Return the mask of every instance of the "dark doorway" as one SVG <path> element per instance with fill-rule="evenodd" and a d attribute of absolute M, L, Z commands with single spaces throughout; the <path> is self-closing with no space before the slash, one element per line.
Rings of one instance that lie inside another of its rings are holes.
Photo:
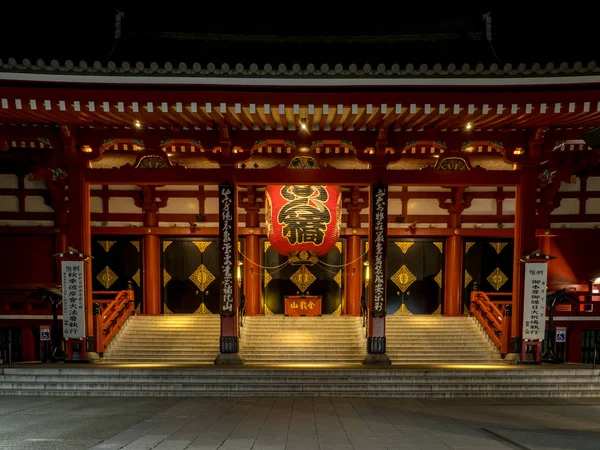
<path fill-rule="evenodd" d="M 463 312 L 468 313 L 471 293 L 476 283 L 478 290 L 485 292 L 503 292 L 508 293 L 512 292 L 512 280 L 514 257 L 513 239 L 487 239 L 469 239 L 464 242 L 463 264 L 464 268 L 463 275 Z"/>
<path fill-rule="evenodd" d="M 434 239 L 415 239 L 388 239 L 387 268 L 387 313 L 395 315 L 428 314 L 442 314 L 443 282 L 443 241 Z"/>
<path fill-rule="evenodd" d="M 105 237 L 94 237 L 92 241 L 92 291 L 116 291 L 127 290 L 130 283 L 134 293 L 136 309 L 140 313 L 142 302 L 142 267 L 141 240 L 134 237 L 109 236 Z"/>
<path fill-rule="evenodd" d="M 199 238 L 195 239 L 183 238 L 164 238 L 162 242 L 162 260 L 163 314 L 215 314 L 219 312 L 219 303 L 220 287 L 218 266 L 219 260 L 219 247 L 217 238 Z"/>

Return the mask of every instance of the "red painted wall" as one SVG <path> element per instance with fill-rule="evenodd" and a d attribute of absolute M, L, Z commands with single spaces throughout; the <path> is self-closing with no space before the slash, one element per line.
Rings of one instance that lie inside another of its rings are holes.
<path fill-rule="evenodd" d="M 550 239 L 548 252 L 557 258 L 549 263 L 549 271 L 548 284 L 552 285 L 575 284 L 587 284 L 590 279 L 600 277 L 600 230 L 592 229 L 588 230 L 561 230 L 560 234 L 554 236 L 540 237 L 540 239 Z"/>
<path fill-rule="evenodd" d="M 55 262 L 52 256 L 54 253 L 54 242 L 55 238 L 53 235 L 33 236 L 0 235 L 0 282 L 5 283 L 46 283 L 55 281 Z"/>

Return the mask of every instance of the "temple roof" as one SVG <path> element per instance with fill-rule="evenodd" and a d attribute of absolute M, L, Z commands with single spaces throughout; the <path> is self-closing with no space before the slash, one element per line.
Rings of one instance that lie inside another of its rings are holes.
<path fill-rule="evenodd" d="M 435 7 L 420 14 L 387 14 L 380 10 L 363 12 L 351 18 L 337 17 L 333 20 L 303 9 L 278 20 L 253 12 L 238 11 L 238 15 L 218 9 L 204 9 L 200 15 L 161 8 L 159 12 L 126 10 L 120 20 L 120 37 L 115 39 L 115 8 L 98 5 L 93 16 L 85 11 L 71 10 L 67 13 L 53 8 L 26 16 L 27 26 L 18 20 L 8 21 L 1 31 L 0 71 L 75 74 L 165 76 L 338 77 L 391 77 L 395 78 L 436 77 L 503 77 L 590 75 L 600 73 L 595 61 L 593 18 L 575 11 L 504 11 L 492 11 L 492 29 L 486 28 L 482 7 L 465 11 Z"/>

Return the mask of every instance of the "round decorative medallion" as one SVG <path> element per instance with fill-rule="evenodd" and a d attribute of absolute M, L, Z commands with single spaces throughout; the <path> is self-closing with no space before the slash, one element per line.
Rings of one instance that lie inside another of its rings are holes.
<path fill-rule="evenodd" d="M 358 231 L 357 229 L 352 229 L 352 234 L 355 235 L 359 232 Z"/>

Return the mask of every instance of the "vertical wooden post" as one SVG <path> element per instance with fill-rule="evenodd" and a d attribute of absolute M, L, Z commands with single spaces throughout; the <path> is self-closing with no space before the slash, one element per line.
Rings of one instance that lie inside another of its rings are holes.
<path fill-rule="evenodd" d="M 93 303 L 93 315 L 94 333 L 95 339 L 94 341 L 95 351 L 101 355 L 104 351 L 104 334 L 102 316 L 102 311 L 99 303 Z"/>
<path fill-rule="evenodd" d="M 86 166 L 77 162 L 69 166 L 68 237 L 68 245 L 75 248 L 81 253 L 91 256 L 91 235 L 90 212 L 90 186 L 85 180 L 83 174 L 83 168 Z M 86 336 L 93 336 L 92 275 L 92 267 L 91 259 L 84 262 L 84 294 L 85 324 Z"/>
<path fill-rule="evenodd" d="M 260 253 L 260 237 L 256 235 L 249 235 L 245 237 L 244 253 L 246 257 L 244 261 L 244 292 L 246 300 L 246 315 L 260 315 L 260 310 L 261 283 L 262 275 L 261 270 L 259 265 L 261 256 Z"/>
<path fill-rule="evenodd" d="M 160 240 L 158 236 L 154 235 L 147 235 L 142 238 L 143 254 L 143 283 L 144 287 L 143 298 L 143 314 L 158 315 L 161 311 L 161 290 L 160 251 Z"/>
<path fill-rule="evenodd" d="M 356 316 L 360 315 L 360 300 L 362 292 L 362 284 L 363 262 L 361 256 L 361 249 L 362 240 L 360 236 L 351 235 L 346 238 L 346 250 L 345 261 L 346 265 L 345 288 L 345 309 L 344 314 L 352 316 Z"/>
<path fill-rule="evenodd" d="M 345 287 L 344 291 L 345 303 L 344 314 L 354 316 L 360 315 L 360 302 L 362 291 L 363 262 L 361 257 L 362 253 L 362 237 L 352 234 L 346 238 L 345 267 Z M 351 194 L 351 202 L 347 207 L 348 217 L 346 226 L 354 231 L 361 227 L 360 213 L 363 207 L 359 202 L 360 193 L 359 188 L 353 187 Z"/>
<path fill-rule="evenodd" d="M 525 265 L 519 261 L 522 256 L 535 250 L 537 246 L 536 229 L 536 203 L 537 181 L 537 171 L 536 167 L 527 166 L 522 168 L 521 180 L 516 189 L 514 244 L 513 293 L 512 323 L 511 330 L 511 352 L 519 353 L 523 327 L 524 277 Z"/>
<path fill-rule="evenodd" d="M 444 315 L 453 316 L 457 316 L 462 314 L 461 306 L 462 304 L 462 268 L 463 264 L 462 239 L 458 234 L 447 238 L 445 248 L 445 269 L 444 292 L 444 300 L 443 311 Z"/>

